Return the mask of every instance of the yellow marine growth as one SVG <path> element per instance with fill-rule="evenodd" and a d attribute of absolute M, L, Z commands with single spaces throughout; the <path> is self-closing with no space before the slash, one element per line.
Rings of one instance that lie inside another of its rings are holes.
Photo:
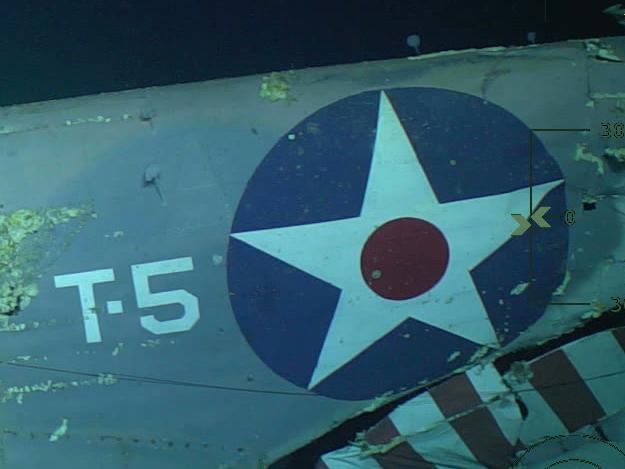
<path fill-rule="evenodd" d="M 605 151 L 605 155 L 609 156 L 613 158 L 619 163 L 625 163 L 625 147 L 621 147 L 619 148 L 606 148 Z"/>
<path fill-rule="evenodd" d="M 582 143 L 576 143 L 576 150 L 574 156 L 574 160 L 579 161 L 586 161 L 597 165 L 597 174 L 604 175 L 604 168 L 603 161 L 589 150 L 586 144 Z"/>
<path fill-rule="evenodd" d="M 281 100 L 294 100 L 290 93 L 290 84 L 295 75 L 295 71 L 289 71 L 287 72 L 273 72 L 270 74 L 263 77 L 262 78 L 259 94 L 261 98 L 267 99 L 273 102 Z"/>
<path fill-rule="evenodd" d="M 20 209 L 7 214 L 0 214 L 0 314 L 11 315 L 26 308 L 38 293 L 39 265 L 40 258 L 45 253 L 37 246 L 46 235 L 50 236 L 55 226 L 62 223 L 66 223 L 72 219 L 88 215 L 95 216 L 92 211 L 83 207 L 79 208 L 62 207 L 38 211 L 30 209 Z"/>

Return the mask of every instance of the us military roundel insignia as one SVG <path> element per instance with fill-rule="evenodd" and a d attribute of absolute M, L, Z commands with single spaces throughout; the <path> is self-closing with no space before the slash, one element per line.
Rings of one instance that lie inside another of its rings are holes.
<path fill-rule="evenodd" d="M 567 224 L 553 224 L 550 229 L 532 229 L 532 242 L 539 252 L 532 268 L 532 303 L 523 288 L 530 280 L 528 236 L 510 236 L 518 225 L 510 214 L 530 215 L 528 141 L 530 129 L 520 120 L 500 106 L 468 94 L 439 88 L 401 88 L 364 92 L 334 102 L 301 121 L 275 144 L 248 182 L 232 224 L 228 253 L 228 280 L 232 307 L 240 328 L 253 350 L 273 371 L 298 386 L 328 397 L 350 400 L 368 399 L 389 391 L 399 391 L 442 376 L 465 364 L 478 349 L 503 347 L 542 315 L 552 292 L 562 280 L 568 248 Z M 534 144 L 532 174 L 533 207 L 550 206 L 555 213 L 565 211 L 564 180 L 558 166 L 537 138 Z"/>

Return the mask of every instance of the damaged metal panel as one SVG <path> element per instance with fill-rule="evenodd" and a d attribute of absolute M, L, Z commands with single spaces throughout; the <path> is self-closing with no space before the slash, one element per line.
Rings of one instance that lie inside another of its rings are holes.
<path fill-rule="evenodd" d="M 358 437 L 352 446 L 324 456 L 318 465 L 318 469 L 338 469 L 352 467 L 396 468 L 404 464 L 408 467 L 456 467 L 460 468 L 481 467 L 508 467 L 501 464 L 511 453 L 518 439 L 522 421 L 521 412 L 512 394 L 492 365 L 478 366 L 452 378 L 440 385 L 436 386 L 397 408 L 376 426 Z"/>
<path fill-rule="evenodd" d="M 527 449 L 545 437 L 554 435 L 587 434 L 603 439 L 620 441 L 623 448 L 623 440 L 605 434 L 598 434 L 595 427 L 602 426 L 603 422 L 625 410 L 625 328 L 617 328 L 588 336 L 561 347 L 527 363 L 522 373 L 511 373 L 507 377 L 512 389 L 526 406 L 528 411 L 519 439 Z M 554 458 L 562 452 L 552 445 L 532 449 L 523 459 L 525 464 L 545 462 L 549 450 Z M 625 455 L 619 464 L 625 464 Z"/>
<path fill-rule="evenodd" d="M 0 134 L 0 235 L 4 324 L 0 349 L 3 462 L 9 467 L 86 465 L 97 456 L 102 468 L 169 468 L 176 464 L 243 469 L 261 467 L 296 449 L 353 416 L 382 405 L 407 392 L 457 374 L 440 388 L 465 380 L 466 391 L 485 378 L 502 397 L 502 384 L 488 363 L 502 354 L 564 334 L 623 297 L 622 125 L 625 99 L 622 37 L 525 47 L 445 52 L 403 59 L 285 72 L 2 108 Z M 511 399 L 495 398 L 484 390 L 460 396 L 447 407 L 437 400 L 423 438 L 454 438 L 451 416 L 487 419 L 509 446 L 517 440 L 519 409 Z M 463 458 L 478 450 L 464 441 Z M 467 370 L 481 360 L 484 374 Z"/>
<path fill-rule="evenodd" d="M 508 373 L 502 377 L 492 364 L 478 365 L 437 385 L 398 407 L 374 427 L 362 434 L 348 447 L 324 455 L 317 465 L 317 469 L 339 469 L 355 467 L 391 469 L 405 467 L 433 468 L 438 467 L 473 468 L 544 467 L 575 456 L 585 455 L 587 460 L 598 463 L 595 458 L 610 462 L 606 467 L 619 467 L 625 464 L 625 443 L 621 426 L 625 409 L 625 328 L 617 328 L 588 336 L 561 347 L 528 362 L 515 362 Z"/>

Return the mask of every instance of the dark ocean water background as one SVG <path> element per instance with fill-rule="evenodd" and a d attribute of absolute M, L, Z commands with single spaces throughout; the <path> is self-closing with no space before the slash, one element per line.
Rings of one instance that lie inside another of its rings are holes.
<path fill-rule="evenodd" d="M 0 19 L 1 42 L 0 53 L 0 105 L 37 101 L 126 89 L 245 75 L 277 70 L 402 57 L 412 53 L 405 41 L 409 34 L 420 34 L 422 53 L 446 50 L 527 43 L 527 33 L 534 30 L 537 42 L 624 34 L 625 29 L 600 11 L 615 2 L 609 1 L 577 2 L 559 0 L 403 1 L 386 0 L 246 1 L 221 2 L 201 0 L 106 1 L 102 0 L 22 0 L 3 4 Z"/>

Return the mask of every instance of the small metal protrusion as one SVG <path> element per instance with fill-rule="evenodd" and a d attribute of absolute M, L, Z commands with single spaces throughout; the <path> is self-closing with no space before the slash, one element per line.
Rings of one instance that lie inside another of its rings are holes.
<path fill-rule="evenodd" d="M 144 109 L 140 111 L 139 118 L 142 122 L 150 122 L 156 115 L 156 111 L 153 109 Z"/>
<path fill-rule="evenodd" d="M 143 176 L 143 180 L 144 186 L 152 185 L 154 186 L 161 201 L 162 205 L 167 205 L 163 195 L 160 187 L 159 182 L 161 175 L 161 169 L 159 163 L 151 163 L 145 168 Z"/>
<path fill-rule="evenodd" d="M 406 37 L 406 45 L 411 48 L 415 50 L 415 55 L 419 55 L 420 53 L 421 39 L 419 35 L 417 34 L 412 34 Z"/>
<path fill-rule="evenodd" d="M 161 173 L 161 169 L 159 163 L 150 163 L 144 171 L 144 183 L 147 185 L 152 183 L 156 183 L 160 177 Z"/>

